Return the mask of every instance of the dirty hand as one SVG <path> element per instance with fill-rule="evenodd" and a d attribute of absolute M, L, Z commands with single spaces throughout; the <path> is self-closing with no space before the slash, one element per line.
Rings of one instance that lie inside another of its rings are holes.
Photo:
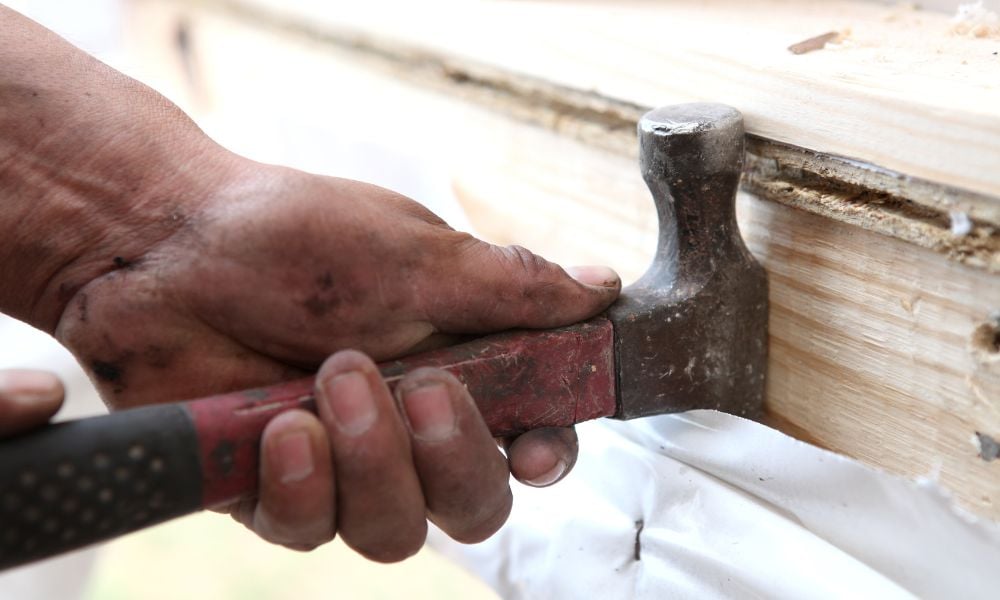
<path fill-rule="evenodd" d="M 42 371 L 15 369 L 0 370 L 0 438 L 23 432 L 45 423 L 57 412 L 63 401 L 64 391 L 63 385 L 55 375 Z"/>
<path fill-rule="evenodd" d="M 208 139 L 183 113 L 157 93 L 99 63 L 27 19 L 0 6 L 0 199 L 0 310 L 56 335 L 90 372 L 107 402 L 117 408 L 190 398 L 271 384 L 300 376 L 323 365 L 317 391 L 320 418 L 299 411 L 281 415 L 269 424 L 262 439 L 261 482 L 256 500 L 232 508 L 235 516 L 268 540 L 298 548 L 314 547 L 338 534 L 364 555 L 383 561 L 402 559 L 421 547 L 428 518 L 460 541 L 479 541 L 496 531 L 510 510 L 509 474 L 540 486 L 557 481 L 576 460 L 576 439 L 573 430 L 540 430 L 509 441 L 507 460 L 500 454 L 467 393 L 454 379 L 439 370 L 414 372 L 400 386 L 401 398 L 393 398 L 375 375 L 374 362 L 449 342 L 456 335 L 479 334 L 516 327 L 555 327 L 597 315 L 614 300 L 621 285 L 616 275 L 603 267 L 578 270 L 577 279 L 523 249 L 494 247 L 450 228 L 416 202 L 374 186 L 255 163 L 227 152 Z"/>
<path fill-rule="evenodd" d="M 509 446 L 509 464 L 499 452 L 465 388 L 442 370 L 420 370 L 404 379 L 393 399 L 373 363 L 448 341 L 453 334 L 479 334 L 516 327 L 553 327 L 582 320 L 604 309 L 617 296 L 619 278 L 605 268 L 588 268 L 575 271 L 580 280 L 522 249 L 495 247 L 452 229 L 411 200 L 375 186 L 238 161 L 223 185 L 196 207 L 186 207 L 176 232 L 140 253 L 106 257 L 118 266 L 82 287 L 66 307 L 56 333 L 93 372 L 104 396 L 118 407 L 252 387 L 300 376 L 340 349 L 321 368 L 317 390 L 320 418 L 298 411 L 273 419 L 264 433 L 260 497 L 233 509 L 235 517 L 270 541 L 307 549 L 331 539 L 335 532 L 362 554 L 377 560 L 399 560 L 417 551 L 424 541 L 427 517 L 459 541 L 479 542 L 498 530 L 510 510 L 509 470 L 528 483 L 545 486 L 562 477 L 575 460 L 576 440 L 572 429 L 539 431 L 521 436 Z"/>
<path fill-rule="evenodd" d="M 312 548 L 339 533 L 347 543 L 370 558 L 387 561 L 405 558 L 423 545 L 427 517 L 459 541 L 479 542 L 498 530 L 511 508 L 508 470 L 529 483 L 548 485 L 561 477 L 575 461 L 576 441 L 572 430 L 537 431 L 517 439 L 509 448 L 509 465 L 496 447 L 466 390 L 452 377 L 436 369 L 413 372 L 399 386 L 398 404 L 381 380 L 373 362 L 441 343 L 450 334 L 475 334 L 517 327 L 553 327 L 584 319 L 604 309 L 617 295 L 619 279 L 605 269 L 582 269 L 576 273 L 586 284 L 522 249 L 495 247 L 453 230 L 411 200 L 373 186 L 237 161 L 238 173 L 197 208 L 187 209 L 176 232 L 140 254 L 120 255 L 116 268 L 83 286 L 66 307 L 56 333 L 93 372 L 103 394 L 116 406 L 205 395 L 216 391 L 247 388 L 300 376 L 340 349 L 321 369 L 317 391 L 320 419 L 301 411 L 279 416 L 264 430 L 260 496 L 232 509 L 235 517 L 269 540 L 297 548 Z"/>

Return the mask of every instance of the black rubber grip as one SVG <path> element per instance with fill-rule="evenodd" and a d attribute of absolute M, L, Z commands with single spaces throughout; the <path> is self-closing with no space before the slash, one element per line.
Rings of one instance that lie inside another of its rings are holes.
<path fill-rule="evenodd" d="M 134 409 L 97 417 L 47 426 L 0 442 L 0 569 L 8 568 L 92 544 L 201 509 L 202 482 L 197 435 L 191 417 L 183 405 L 161 405 Z"/>

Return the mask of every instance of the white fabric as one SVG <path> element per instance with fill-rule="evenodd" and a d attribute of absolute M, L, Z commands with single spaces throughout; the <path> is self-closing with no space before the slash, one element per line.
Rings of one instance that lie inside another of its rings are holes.
<path fill-rule="evenodd" d="M 759 424 L 712 411 L 698 411 L 625 423 L 609 421 L 580 425 L 581 455 L 575 470 L 559 485 L 544 491 L 516 485 L 514 514 L 499 535 L 480 545 L 460 547 L 435 531 L 434 545 L 482 577 L 505 598 L 883 598 L 997 598 L 1000 585 L 1000 530 L 955 510 L 936 485 L 915 483 L 874 471 L 854 461 L 798 441 Z"/>

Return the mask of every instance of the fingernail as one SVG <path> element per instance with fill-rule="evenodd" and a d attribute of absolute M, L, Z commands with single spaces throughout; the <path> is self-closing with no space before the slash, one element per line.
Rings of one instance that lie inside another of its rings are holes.
<path fill-rule="evenodd" d="M 536 487 L 544 487 L 552 484 L 560 479 L 567 469 L 567 463 L 560 459 L 557 462 L 553 468 L 544 474 L 534 479 L 526 480 L 526 483 Z"/>
<path fill-rule="evenodd" d="M 0 395 L 12 401 L 19 402 L 36 402 L 41 399 L 58 394 L 60 385 L 58 379 L 55 375 L 43 371 L 23 370 L 0 371 Z"/>
<path fill-rule="evenodd" d="M 442 441 L 450 438 L 456 430 L 456 418 L 449 392 L 445 384 L 437 382 L 430 382 L 425 385 L 403 391 L 402 401 L 411 427 L 415 437 L 423 441 Z"/>
<path fill-rule="evenodd" d="M 311 442 L 307 432 L 301 431 L 282 435 L 276 445 L 276 460 L 280 481 L 284 484 L 294 483 L 304 480 L 314 472 L 314 462 Z"/>
<path fill-rule="evenodd" d="M 330 415 L 341 432 L 351 436 L 358 436 L 369 430 L 376 420 L 377 412 L 373 396 L 365 375 L 355 371 L 345 373 L 328 380 L 322 382 L 320 388 L 321 399 L 329 410 Z"/>
<path fill-rule="evenodd" d="M 605 266 L 578 266 L 565 269 L 568 274 L 578 281 L 587 285 L 609 288 L 616 288 L 620 283 L 620 276 L 612 269 Z"/>

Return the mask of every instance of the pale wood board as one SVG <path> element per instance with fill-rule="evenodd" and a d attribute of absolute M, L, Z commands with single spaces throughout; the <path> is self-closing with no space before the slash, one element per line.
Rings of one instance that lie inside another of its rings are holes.
<path fill-rule="evenodd" d="M 648 106 L 705 99 L 732 104 L 745 113 L 750 133 L 832 154 L 850 156 L 911 175 L 1000 197 L 1000 55 L 1000 40 L 954 35 L 949 15 L 855 1 L 749 0 L 704 0 L 680 2 L 505 1 L 432 0 L 423 2 L 378 0 L 331 8 L 316 0 L 201 0 L 201 4 L 261 7 L 272 14 L 290 16 L 332 36 L 378 48 L 381 44 L 405 42 L 455 57 L 463 57 L 573 88 Z M 829 31 L 849 32 L 843 44 L 802 55 L 792 55 L 787 46 Z"/>
<path fill-rule="evenodd" d="M 888 235 L 946 254 L 954 260 L 1000 273 L 1000 203 L 997 198 L 847 158 L 810 150 L 752 135 L 748 155 L 751 177 L 744 183 L 754 192 L 772 200 Z M 650 107 L 584 90 L 571 88 L 460 57 L 382 35 L 377 37 L 356 29 L 338 27 L 250 4 L 247 0 L 213 0 L 206 3 L 236 20 L 284 35 L 302 38 L 328 47 L 332 51 L 350 51 L 366 68 L 476 103 L 578 139 L 585 143 L 635 157 L 634 134 L 636 119 Z M 971 226 L 956 236 L 952 224 L 968 218 Z M 411 115 L 404 106 L 397 109 L 398 116 Z M 808 3 L 797 3 L 793 7 L 812 6 Z"/>
<path fill-rule="evenodd" d="M 1000 304 L 1000 286 L 995 275 L 949 261 L 946 257 L 888 237 L 745 195 L 740 200 L 740 223 L 752 249 L 771 275 L 771 357 L 768 401 L 771 409 L 824 446 L 898 474 L 936 477 L 963 505 L 981 515 L 1000 519 L 1000 462 L 979 459 L 975 431 L 1000 438 L 1000 356 L 975 336 Z M 194 13 L 196 42 L 213 114 L 237 117 L 276 106 L 316 120 L 341 110 L 370 125 L 372 136 L 393 135 L 399 144 L 411 136 L 416 146 L 448 163 L 454 174 L 455 188 L 478 231 L 499 243 L 521 243 L 561 263 L 609 263 L 631 280 L 641 272 L 651 256 L 656 232 L 652 206 L 633 159 L 465 103 L 455 98 L 409 86 L 359 64 L 351 53 L 262 32 L 211 13 Z M 403 106 L 422 120 L 384 119 Z M 290 72 L 289 66 L 328 77 L 303 78 Z M 271 96 L 259 98 L 265 85 Z M 349 98 L 361 92 L 364 102 Z"/>

